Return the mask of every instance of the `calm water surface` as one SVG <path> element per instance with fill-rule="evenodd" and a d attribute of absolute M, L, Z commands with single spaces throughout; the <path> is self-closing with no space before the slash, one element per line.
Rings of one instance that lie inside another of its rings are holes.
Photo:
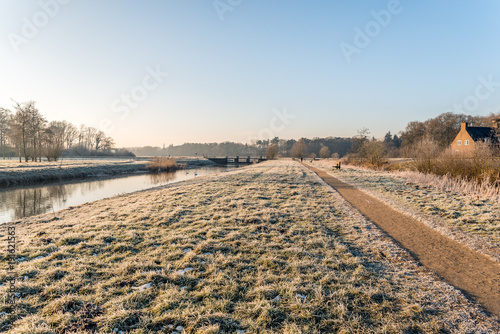
<path fill-rule="evenodd" d="M 79 182 L 54 183 L 33 187 L 23 187 L 0 190 L 0 224 L 30 216 L 63 209 L 68 207 L 117 195 L 136 191 L 185 180 L 201 176 L 227 171 L 233 168 L 227 167 L 205 167 L 186 171 L 180 170 L 172 173 L 142 174 L 110 179 L 96 179 Z"/>

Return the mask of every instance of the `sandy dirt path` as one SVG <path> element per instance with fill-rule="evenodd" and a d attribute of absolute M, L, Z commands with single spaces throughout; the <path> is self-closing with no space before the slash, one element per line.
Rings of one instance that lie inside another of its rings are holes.
<path fill-rule="evenodd" d="M 423 265 L 437 274 L 449 283 L 460 289 L 479 303 L 489 312 L 496 315 L 500 315 L 500 265 L 494 261 L 449 238 L 442 235 L 409 216 L 398 211 L 383 202 L 340 180 L 317 168 L 304 164 L 308 168 L 313 171 L 328 184 L 341 194 L 347 201 L 407 250 Z"/>

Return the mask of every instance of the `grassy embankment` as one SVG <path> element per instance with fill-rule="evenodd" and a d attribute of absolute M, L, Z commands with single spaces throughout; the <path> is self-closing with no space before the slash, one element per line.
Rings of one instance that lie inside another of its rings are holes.
<path fill-rule="evenodd" d="M 12 333 L 71 333 L 81 329 L 110 333 L 114 330 L 132 333 L 329 333 L 475 332 L 492 333 L 500 331 L 498 319 L 485 315 L 458 291 L 425 272 L 373 225 L 349 207 L 339 195 L 325 187 L 316 176 L 300 165 L 290 161 L 271 161 L 216 177 L 201 178 L 162 188 L 107 199 L 57 212 L 58 220 L 52 220 L 50 215 L 30 218 L 15 224 L 19 240 L 19 263 L 16 270 L 22 279 L 17 287 L 21 297 L 15 309 L 4 303 L 0 307 L 1 328 Z M 5 269 L 0 278 L 5 283 Z"/>
<path fill-rule="evenodd" d="M 0 161 L 0 187 L 10 186 L 24 184 L 31 184 L 39 182 L 51 181 L 96 176 L 114 175 L 146 170 L 146 162 L 123 161 L 109 160 L 69 160 L 61 162 L 39 162 L 23 163 L 7 160 Z"/>
<path fill-rule="evenodd" d="M 390 172 L 353 166 L 346 166 L 340 171 L 333 172 L 333 168 L 336 162 L 331 160 L 314 161 L 315 166 L 331 171 L 338 177 L 347 182 L 359 186 L 378 197 L 385 200 L 404 211 L 418 215 L 428 224 L 440 232 L 464 243 L 500 261 L 500 188 L 483 183 L 479 184 L 446 176 L 440 176 L 413 171 L 394 171 Z"/>

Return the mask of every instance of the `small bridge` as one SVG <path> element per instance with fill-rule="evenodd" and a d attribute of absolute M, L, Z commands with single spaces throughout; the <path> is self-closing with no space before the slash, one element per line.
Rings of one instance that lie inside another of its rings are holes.
<path fill-rule="evenodd" d="M 258 157 L 253 157 L 249 156 L 245 157 L 238 157 L 240 156 L 232 157 L 227 156 L 225 157 L 206 157 L 207 159 L 212 161 L 218 164 L 224 164 L 222 165 L 231 164 L 247 164 L 258 163 L 263 161 L 267 161 L 267 158 L 262 156 Z"/>

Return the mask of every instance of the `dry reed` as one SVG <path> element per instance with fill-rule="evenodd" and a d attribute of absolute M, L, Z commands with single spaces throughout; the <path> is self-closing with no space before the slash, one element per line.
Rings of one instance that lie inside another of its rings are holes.
<path fill-rule="evenodd" d="M 148 164 L 146 167 L 149 171 L 153 172 L 166 171 L 173 171 L 179 168 L 178 167 L 178 166 L 175 158 L 165 157 L 154 157 Z"/>

